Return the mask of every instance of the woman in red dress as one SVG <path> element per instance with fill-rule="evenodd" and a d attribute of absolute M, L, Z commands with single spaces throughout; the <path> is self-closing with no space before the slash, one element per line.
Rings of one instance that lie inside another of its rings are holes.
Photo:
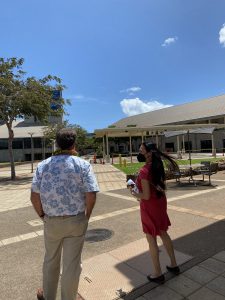
<path fill-rule="evenodd" d="M 144 166 L 140 169 L 136 184 L 138 190 L 132 189 L 131 192 L 140 202 L 141 221 L 142 223 L 143 231 L 146 235 L 147 240 L 149 244 L 150 253 L 155 273 L 147 276 L 148 280 L 158 283 L 164 283 L 165 279 L 161 269 L 159 258 L 159 251 L 157 243 L 157 235 L 161 238 L 164 246 L 169 256 L 171 262 L 170 266 L 167 266 L 167 270 L 177 275 L 179 274 L 180 270 L 177 264 L 171 239 L 167 232 L 168 228 L 171 224 L 167 212 L 167 200 L 165 192 L 166 187 L 165 182 L 165 173 L 161 157 L 167 160 L 175 168 L 177 168 L 177 164 L 170 156 L 159 151 L 153 143 L 142 143 L 140 147 L 140 152 L 137 158 L 139 162 L 146 162 Z"/>

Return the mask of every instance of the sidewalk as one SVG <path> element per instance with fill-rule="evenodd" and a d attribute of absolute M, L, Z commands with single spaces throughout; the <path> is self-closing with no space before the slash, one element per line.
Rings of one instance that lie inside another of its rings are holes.
<path fill-rule="evenodd" d="M 145 239 L 141 239 L 120 248 L 84 261 L 83 270 L 81 278 L 79 291 L 85 300 L 111 300 L 115 299 L 138 300 L 146 300 L 150 299 L 161 300 L 174 299 L 172 300 L 185 299 L 196 300 L 201 298 L 205 300 L 219 300 L 225 299 L 225 250 L 221 251 L 196 264 L 192 257 L 183 253 L 176 251 L 178 262 L 181 266 L 181 274 L 175 277 L 166 272 L 166 283 L 158 287 L 156 284 L 147 282 L 146 275 L 151 273 L 151 266 L 145 263 L 149 261 L 147 245 Z M 94 165 L 93 167 L 99 181 L 101 191 L 109 191 L 118 190 L 125 187 L 125 178 L 126 176 L 112 166 L 107 165 Z M 163 249 L 160 255 L 160 259 L 165 272 L 165 266 L 168 262 Z M 224 238 L 224 250 L 225 248 L 225 235 Z"/>
<path fill-rule="evenodd" d="M 181 265 L 181 275 L 174 277 L 166 272 L 166 283 L 160 287 L 147 281 L 146 275 L 150 273 L 152 268 L 149 256 L 147 243 L 139 227 L 139 206 L 136 200 L 130 196 L 126 188 L 126 176 L 110 164 L 100 165 L 92 165 L 99 182 L 101 192 L 99 194 L 97 204 L 89 225 L 89 230 L 102 228 L 114 231 L 114 236 L 106 242 L 85 244 L 83 266 L 79 287 L 79 291 L 84 300 L 114 300 L 118 299 L 131 300 L 145 300 L 152 299 L 161 300 L 192 299 L 215 300 L 225 299 L 225 199 L 224 195 L 225 185 L 225 179 L 224 172 L 220 172 L 212 177 L 212 182 L 218 186 L 213 187 L 176 184 L 174 180 L 169 182 L 167 191 L 169 215 L 173 225 L 170 230 L 179 264 Z M 30 165 L 19 167 L 18 172 L 21 178 L 15 182 L 9 181 L 2 181 L 0 185 L 1 198 L 0 209 L 1 218 L 0 259 L 2 263 L 1 278 L 3 278 L 1 289 L 5 299 L 26 299 L 31 300 L 37 284 L 40 280 L 42 259 L 43 255 L 42 224 L 34 213 L 29 200 L 31 178 Z M 168 259 L 160 245 L 160 258 L 164 272 Z M 19 291 L 25 290 L 28 296 L 24 298 Z M 23 265 L 23 273 L 21 274 L 21 265 Z M 8 170 L 2 170 L 7 175 Z"/>
<path fill-rule="evenodd" d="M 100 187 L 100 191 L 102 192 L 126 188 L 126 175 L 119 170 L 114 167 L 110 164 L 92 164 L 93 169 L 98 181 Z"/>

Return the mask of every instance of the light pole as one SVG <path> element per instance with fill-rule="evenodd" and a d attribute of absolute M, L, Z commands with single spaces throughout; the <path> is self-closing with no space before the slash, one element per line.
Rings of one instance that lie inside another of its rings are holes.
<path fill-rule="evenodd" d="M 52 151 L 52 155 L 54 153 L 56 149 L 55 148 L 55 139 L 50 139 L 51 141 Z"/>
<path fill-rule="evenodd" d="M 31 132 L 28 132 L 29 136 L 30 134 L 31 140 L 31 173 L 33 173 L 33 169 L 34 159 L 34 154 L 33 139 L 33 134 L 35 133 Z"/>

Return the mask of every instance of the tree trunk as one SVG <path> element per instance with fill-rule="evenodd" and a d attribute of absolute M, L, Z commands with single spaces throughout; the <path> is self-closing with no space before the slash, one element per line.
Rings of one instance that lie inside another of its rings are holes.
<path fill-rule="evenodd" d="M 9 156 L 11 167 L 11 179 L 14 180 L 15 180 L 16 176 L 15 170 L 15 166 L 13 153 L 12 144 L 14 136 L 14 133 L 12 129 L 12 125 L 11 124 L 7 124 L 9 135 L 8 144 Z"/>

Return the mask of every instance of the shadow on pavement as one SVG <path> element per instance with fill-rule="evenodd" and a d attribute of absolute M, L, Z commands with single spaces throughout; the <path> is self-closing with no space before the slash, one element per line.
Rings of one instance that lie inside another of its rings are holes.
<path fill-rule="evenodd" d="M 215 223 L 177 239 L 173 240 L 174 248 L 178 251 L 189 255 L 193 257 L 192 259 L 185 263 L 181 267 L 181 272 L 183 272 L 197 264 L 203 261 L 221 251 L 225 250 L 225 234 L 224 236 L 225 228 L 225 220 L 223 221 L 219 221 Z M 133 300 L 154 288 L 156 285 L 152 283 L 146 283 L 127 294 L 123 295 L 122 291 L 119 299 L 129 300 Z M 124 270 L 123 265 L 125 263 L 129 265 L 137 265 L 140 260 L 142 255 L 141 255 L 125 261 L 124 261 L 116 266 L 121 273 Z M 130 281 L 130 283 L 135 285 L 129 273 L 124 274 Z M 172 278 L 170 274 L 166 274 L 166 279 Z"/>
<path fill-rule="evenodd" d="M 7 177 L 0 178 L 0 186 L 13 186 L 22 185 L 26 185 L 30 183 L 31 183 L 33 176 L 33 174 L 31 174 L 31 175 L 23 177 L 24 176 L 16 176 L 16 179 L 15 180 L 11 180 L 11 178 Z"/>

